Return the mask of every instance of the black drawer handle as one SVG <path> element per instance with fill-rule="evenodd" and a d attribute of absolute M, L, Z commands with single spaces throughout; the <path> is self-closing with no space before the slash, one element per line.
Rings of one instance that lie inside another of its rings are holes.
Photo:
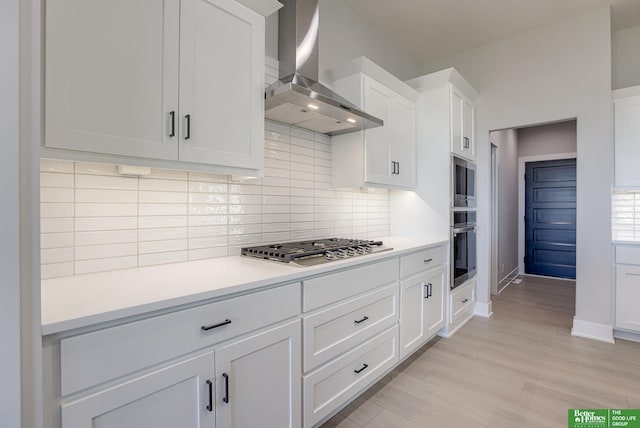
<path fill-rule="evenodd" d="M 209 395 L 208 404 L 205 408 L 210 412 L 214 411 L 213 410 L 213 384 L 210 380 L 206 380 L 206 384 L 208 385 L 208 393 Z"/>
<path fill-rule="evenodd" d="M 434 260 L 431 258 L 427 258 L 429 259 L 425 259 L 424 262 L 424 263 L 428 263 Z"/>
<path fill-rule="evenodd" d="M 191 138 L 191 116 L 192 115 L 188 114 L 186 116 L 185 114 L 186 128 L 186 134 L 184 139 L 187 140 Z"/>
<path fill-rule="evenodd" d="M 227 325 L 232 323 L 232 321 L 228 319 L 224 319 L 226 320 L 220 323 L 207 326 L 201 326 L 201 330 L 204 331 L 206 331 Z"/>
<path fill-rule="evenodd" d="M 353 321 L 357 324 L 359 324 L 363 322 L 368 320 L 369 318 L 366 316 L 363 317 L 363 318 L 359 320 L 357 320 Z"/>
<path fill-rule="evenodd" d="M 225 373 L 222 374 L 222 375 L 225 380 L 225 396 L 222 398 L 223 402 L 228 403 L 229 403 L 229 376 Z"/>
<path fill-rule="evenodd" d="M 462 303 L 466 303 L 470 300 L 466 298 L 462 300 Z"/>
<path fill-rule="evenodd" d="M 363 367 L 362 368 L 358 370 L 354 370 L 354 373 L 359 374 L 363 371 L 369 367 L 368 364 L 363 364 Z"/>

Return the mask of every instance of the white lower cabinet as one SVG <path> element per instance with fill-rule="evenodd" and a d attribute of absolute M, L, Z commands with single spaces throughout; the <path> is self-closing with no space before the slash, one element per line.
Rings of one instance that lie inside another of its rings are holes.
<path fill-rule="evenodd" d="M 125 428 L 166 427 L 199 428 L 214 426 L 214 415 L 212 407 L 206 408 L 213 403 L 213 389 L 208 388 L 214 378 L 214 355 L 212 351 L 201 355 L 181 361 L 153 372 L 132 379 L 79 399 L 62 404 L 62 427 L 67 428 Z"/>
<path fill-rule="evenodd" d="M 215 351 L 216 365 L 216 427 L 249 428 L 263 426 L 283 428 L 295 428 L 301 426 L 301 410 L 300 405 L 301 385 L 300 330 L 300 319 L 278 327 L 269 329 L 258 334 L 224 346 Z"/>
<path fill-rule="evenodd" d="M 304 377 L 304 427 L 311 427 L 319 423 L 351 398 L 360 392 L 391 368 L 399 361 L 398 348 L 398 326 L 396 325 L 382 333 Z"/>
<path fill-rule="evenodd" d="M 640 312 L 637 307 L 637 302 L 640 301 L 640 247 L 634 246 L 626 246 L 618 245 L 615 249 L 616 294 L 615 327 L 618 329 L 627 330 L 633 332 L 640 332 Z"/>
<path fill-rule="evenodd" d="M 445 267 L 441 265 L 433 269 L 427 270 L 401 280 L 401 307 L 400 358 L 408 356 L 436 334 L 445 324 L 445 295 L 444 291 L 445 281 Z"/>

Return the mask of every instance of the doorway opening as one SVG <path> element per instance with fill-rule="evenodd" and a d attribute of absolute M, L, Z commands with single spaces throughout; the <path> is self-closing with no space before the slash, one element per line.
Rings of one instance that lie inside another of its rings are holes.
<path fill-rule="evenodd" d="M 575 277 L 575 166 L 577 147 L 576 119 L 492 131 L 490 132 L 491 152 L 491 290 L 492 294 L 498 294 L 514 281 L 519 282 L 518 276 L 526 274 L 548 276 L 558 278 L 572 278 L 566 271 L 559 272 L 552 269 L 536 273 L 530 269 L 527 273 L 526 254 L 526 196 L 525 175 L 527 164 L 533 165 L 537 162 L 556 161 L 573 159 L 574 167 L 573 190 L 548 190 L 533 188 L 533 192 L 544 198 L 551 198 L 573 192 L 574 198 L 573 216 L 560 220 L 553 220 L 545 223 L 554 224 L 559 221 L 573 225 L 573 232 L 564 230 L 559 226 L 533 228 L 531 232 L 533 241 L 538 238 L 538 243 L 548 242 L 565 245 L 551 248 L 546 252 L 533 250 L 531 257 L 537 256 L 554 264 L 556 253 L 560 249 L 573 249 L 573 255 L 561 254 L 567 258 L 573 258 L 573 277 Z M 545 220 L 544 214 L 549 214 L 554 210 L 539 209 L 535 220 Z M 540 208 L 554 208 L 553 204 Z M 546 183 L 546 187 L 553 188 L 552 184 Z"/>

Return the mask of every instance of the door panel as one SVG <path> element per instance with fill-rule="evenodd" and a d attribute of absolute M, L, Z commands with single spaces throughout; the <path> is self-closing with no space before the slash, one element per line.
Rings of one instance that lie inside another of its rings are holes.
<path fill-rule="evenodd" d="M 575 279 L 576 249 L 576 159 L 536 162 L 526 164 L 525 188 L 525 224 L 526 246 L 525 273 Z"/>
<path fill-rule="evenodd" d="M 381 184 L 389 184 L 391 175 L 391 144 L 389 140 L 391 133 L 389 123 L 390 117 L 389 108 L 391 95 L 388 89 L 383 85 L 365 76 L 364 81 L 364 109 L 369 113 L 383 120 L 386 126 L 369 129 L 365 131 L 365 154 L 366 158 L 365 163 L 365 171 L 366 181 Z"/>

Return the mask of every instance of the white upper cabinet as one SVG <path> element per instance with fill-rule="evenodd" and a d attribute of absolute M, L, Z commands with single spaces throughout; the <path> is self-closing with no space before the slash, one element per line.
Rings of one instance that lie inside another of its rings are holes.
<path fill-rule="evenodd" d="M 366 112 L 384 121 L 384 126 L 332 137 L 333 161 L 333 187 L 349 187 L 358 186 L 400 188 L 416 188 L 416 177 L 415 102 L 418 97 L 418 93 L 390 74 L 365 58 L 359 58 L 327 73 L 333 90 Z"/>
<path fill-rule="evenodd" d="M 52 0 L 47 2 L 46 19 L 46 54 L 45 147 L 149 159 L 179 161 L 216 167 L 258 170 L 262 168 L 264 44 L 264 16 L 233 0 L 118 0 L 106 2 L 95 0 Z M 269 7 L 261 7 L 261 13 L 271 13 L 280 6 L 276 1 L 268 0 Z"/>
<path fill-rule="evenodd" d="M 475 108 L 471 100 L 467 97 L 458 89 L 451 84 L 451 105 L 450 109 L 451 121 L 451 153 L 475 162 L 475 144 L 473 135 L 474 125 L 474 114 Z"/>
<path fill-rule="evenodd" d="M 46 125 L 45 144 L 49 147 L 161 159 L 177 159 L 178 153 L 177 137 L 170 134 L 171 112 L 177 115 L 178 102 L 179 14 L 180 0 L 116 0 L 107 2 L 95 0 L 53 0 L 46 3 Z"/>
<path fill-rule="evenodd" d="M 640 87 L 633 87 L 620 90 L 614 92 L 614 128 L 615 150 L 615 187 L 640 187 L 640 153 Z"/>

